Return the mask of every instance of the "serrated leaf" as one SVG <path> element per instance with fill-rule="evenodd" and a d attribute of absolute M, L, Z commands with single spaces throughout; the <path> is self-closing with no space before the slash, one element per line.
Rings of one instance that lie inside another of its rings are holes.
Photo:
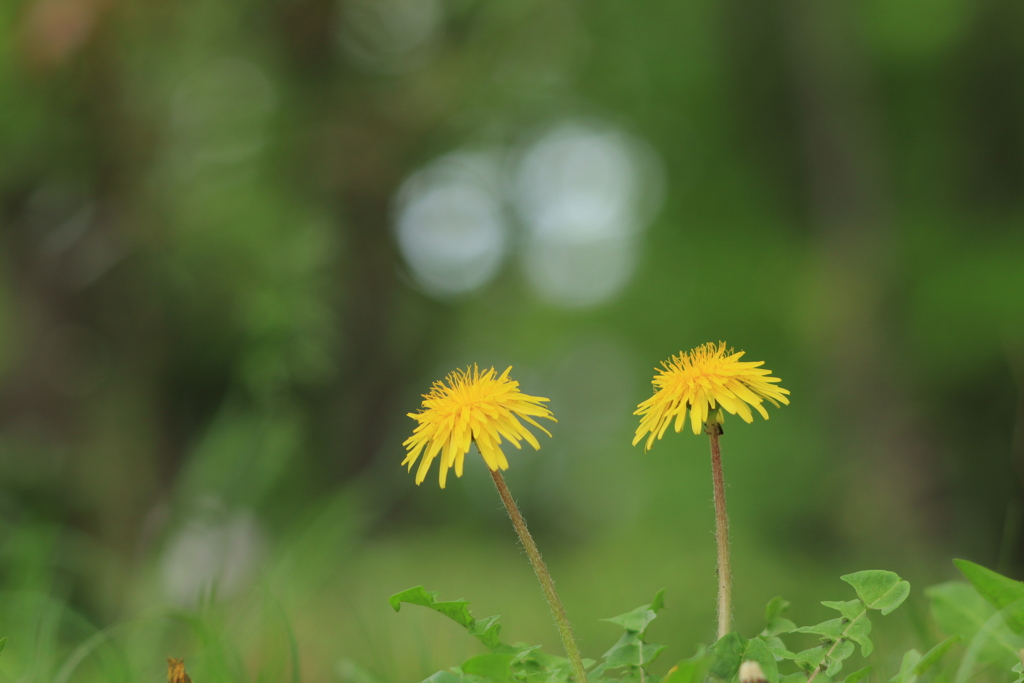
<path fill-rule="evenodd" d="M 1009 628 L 1016 633 L 1024 635 L 1024 583 L 1011 579 L 970 561 L 955 558 L 953 562 L 981 596 L 998 610 L 1002 611 L 1004 620 Z"/>
<path fill-rule="evenodd" d="M 708 653 L 711 660 L 709 671 L 711 675 L 728 680 L 735 676 L 740 666 L 747 642 L 745 638 L 737 633 L 729 633 L 721 638 L 709 648 Z"/>
<path fill-rule="evenodd" d="M 843 683 L 856 683 L 869 675 L 872 670 L 872 666 L 870 665 L 851 673 L 844 679 Z"/>
<path fill-rule="evenodd" d="M 536 656 L 541 646 L 537 645 L 535 646 L 519 646 L 516 652 L 512 653 L 512 665 L 515 673 L 529 672 L 533 671 L 544 670 L 546 667 L 540 664 Z"/>
<path fill-rule="evenodd" d="M 795 654 L 788 650 L 781 638 L 775 637 L 766 637 L 764 639 L 777 662 L 786 659 L 793 659 Z"/>
<path fill-rule="evenodd" d="M 771 627 L 763 630 L 761 634 L 767 637 L 772 637 L 793 632 L 797 627 L 795 623 L 787 618 L 779 617 L 773 622 Z"/>
<path fill-rule="evenodd" d="M 527 648 L 522 648 L 523 652 L 514 656 L 513 661 L 514 666 L 518 662 L 521 668 L 528 671 L 536 669 L 549 672 L 555 672 L 564 671 L 567 677 L 571 669 L 568 658 L 543 652 L 538 645 Z M 588 661 L 592 664 L 593 660 L 585 660 L 583 665 L 587 666 Z"/>
<path fill-rule="evenodd" d="M 497 681 L 502 682 L 511 680 L 512 674 L 510 666 L 512 659 L 512 654 L 491 652 L 474 656 L 464 661 L 460 667 L 463 673 L 481 676 Z"/>
<path fill-rule="evenodd" d="M 824 601 L 820 604 L 839 611 L 843 616 L 840 620 L 844 625 L 840 634 L 845 637 L 860 645 L 863 657 L 869 656 L 873 649 L 873 644 L 868 636 L 872 627 L 870 620 L 867 615 L 867 609 L 862 601 L 858 600 L 851 601 Z"/>
<path fill-rule="evenodd" d="M 831 609 L 837 610 L 845 618 L 851 621 L 858 619 L 866 613 L 866 608 L 864 604 L 861 600 L 854 600 L 850 601 L 822 601 L 821 604 Z"/>
<path fill-rule="evenodd" d="M 603 657 L 605 666 L 608 670 L 624 666 L 633 666 L 637 667 L 646 666 L 652 662 L 665 647 L 661 645 L 644 643 L 638 633 L 632 632 L 626 632 L 614 646 L 605 653 Z"/>
<path fill-rule="evenodd" d="M 796 633 L 808 633 L 821 635 L 834 641 L 840 638 L 850 622 L 843 619 L 837 618 L 812 626 L 801 627 L 795 630 Z"/>
<path fill-rule="evenodd" d="M 647 627 L 657 616 L 656 612 L 650 609 L 650 605 L 644 605 L 624 614 L 614 617 L 601 620 L 617 624 L 627 631 L 635 633 L 643 633 Z"/>
<path fill-rule="evenodd" d="M 741 661 L 753 660 L 759 663 L 767 681 L 770 683 L 777 683 L 779 675 L 776 661 L 771 650 L 767 644 L 759 638 L 755 638 L 748 641 L 744 652 Z"/>
<path fill-rule="evenodd" d="M 464 600 L 450 601 L 438 601 L 438 592 L 426 591 L 422 585 L 391 595 L 389 601 L 395 612 L 400 611 L 402 602 L 426 607 L 440 613 L 466 628 L 468 633 L 494 652 L 516 654 L 530 649 L 529 647 L 508 645 L 502 642 L 499 637 L 501 626 L 498 622 L 499 616 L 495 615 L 478 620 L 474 619 L 468 608 L 468 602 Z"/>
<path fill-rule="evenodd" d="M 606 621 L 617 624 L 626 630 L 643 634 L 648 626 L 657 616 L 657 612 L 661 610 L 664 606 L 664 589 L 658 592 L 651 604 L 641 606 L 629 612 L 610 618 L 602 619 L 602 621 Z"/>
<path fill-rule="evenodd" d="M 914 672 L 914 668 L 921 659 L 920 653 L 915 649 L 911 649 L 904 655 L 899 672 L 895 676 L 890 679 L 889 683 L 915 683 L 918 676 Z"/>
<path fill-rule="evenodd" d="M 1018 674 L 1018 677 L 1011 683 L 1024 683 L 1024 661 L 1019 662 L 1012 667 L 1011 671 Z"/>
<path fill-rule="evenodd" d="M 495 651 L 510 650 L 513 648 L 504 644 L 499 637 L 501 625 L 497 620 L 501 617 L 497 615 L 493 615 L 476 621 L 467 629 L 470 634 L 481 642 L 490 649 Z"/>
<path fill-rule="evenodd" d="M 812 671 L 818 668 L 824 660 L 828 649 L 822 645 L 817 647 L 808 649 L 795 654 L 792 659 L 796 664 L 807 671 Z"/>
<path fill-rule="evenodd" d="M 883 615 L 887 615 L 897 608 L 906 598 L 909 594 L 910 584 L 893 572 L 881 570 L 866 570 L 839 577 L 853 587 L 867 608 L 879 610 Z"/>
<path fill-rule="evenodd" d="M 469 603 L 463 600 L 451 601 L 437 601 L 438 593 L 425 590 L 422 585 L 399 592 L 389 597 L 389 602 L 396 612 L 400 611 L 402 602 L 428 607 L 444 615 L 463 626 L 467 628 L 471 627 L 475 621 L 467 607 Z"/>
<path fill-rule="evenodd" d="M 845 633 L 844 637 L 860 645 L 862 656 L 866 658 L 873 652 L 873 644 L 869 637 L 872 627 L 872 623 L 865 613 L 863 616 L 856 620 L 851 622 Z"/>
<path fill-rule="evenodd" d="M 851 656 L 854 650 L 854 642 L 847 640 L 840 640 L 831 650 L 828 654 L 828 665 L 826 669 L 825 674 L 830 677 L 834 677 L 842 669 L 843 661 Z"/>
<path fill-rule="evenodd" d="M 648 666 L 656 659 L 665 648 L 665 646 L 660 644 L 642 643 L 635 646 L 628 646 L 616 653 L 606 660 L 607 668 L 614 668 L 625 663 L 639 668 Z"/>
<path fill-rule="evenodd" d="M 956 643 L 960 642 L 961 638 L 959 635 L 954 635 L 947 638 L 929 650 L 918 662 L 915 666 L 914 671 L 915 675 L 921 675 L 936 664 Z"/>

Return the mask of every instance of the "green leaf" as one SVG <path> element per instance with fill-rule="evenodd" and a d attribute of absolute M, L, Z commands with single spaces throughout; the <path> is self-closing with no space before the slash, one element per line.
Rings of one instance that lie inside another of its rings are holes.
<path fill-rule="evenodd" d="M 1018 677 L 1011 683 L 1024 683 L 1024 660 L 1016 664 L 1012 667 L 1011 671 L 1018 674 Z"/>
<path fill-rule="evenodd" d="M 791 603 L 780 596 L 776 596 L 766 605 L 765 616 L 766 624 L 770 624 L 782 615 L 789 607 Z"/>
<path fill-rule="evenodd" d="M 460 668 L 466 674 L 472 674 L 503 682 L 512 680 L 511 662 L 514 655 L 506 653 L 497 653 L 493 652 L 474 656 L 464 661 Z"/>
<path fill-rule="evenodd" d="M 567 658 L 542 652 L 538 646 L 524 648 L 520 654 L 514 655 L 512 663 L 514 673 L 518 675 L 525 672 L 527 680 L 531 683 L 561 683 L 569 680 L 571 673 L 571 668 Z M 593 664 L 593 660 L 585 659 L 583 661 L 585 667 Z M 600 675 L 588 677 L 592 680 L 598 680 Z"/>
<path fill-rule="evenodd" d="M 516 648 L 507 645 L 502 642 L 499 637 L 501 625 L 498 621 L 500 615 L 493 615 L 482 619 L 476 620 L 468 629 L 469 634 L 476 638 L 492 651 L 508 651 Z"/>
<path fill-rule="evenodd" d="M 564 658 L 559 657 L 545 653 L 540 650 L 541 646 L 521 646 L 513 658 L 513 664 L 519 664 L 524 666 L 532 664 L 539 668 L 557 668 L 561 666 L 560 662 L 564 662 L 565 666 L 568 666 L 568 660 Z"/>
<path fill-rule="evenodd" d="M 651 604 L 641 606 L 631 611 L 611 618 L 604 619 L 602 620 L 617 624 L 628 631 L 643 634 L 650 623 L 656 618 L 657 614 L 664 606 L 664 588 L 657 594 Z"/>
<path fill-rule="evenodd" d="M 867 608 L 879 610 L 883 615 L 887 615 L 897 608 L 906 598 L 909 594 L 910 584 L 893 572 L 881 570 L 866 570 L 839 577 L 853 587 Z"/>
<path fill-rule="evenodd" d="M 975 563 L 960 559 L 954 559 L 953 562 L 972 585 L 986 600 L 998 610 L 1003 611 L 1003 617 L 1008 627 L 1017 634 L 1024 634 L 1024 583 L 1006 577 Z"/>
<path fill-rule="evenodd" d="M 768 683 L 777 683 L 779 675 L 777 664 L 772 652 L 767 643 L 759 638 L 755 638 L 748 641 L 744 652 L 741 661 L 753 660 L 759 663 Z"/>
<path fill-rule="evenodd" d="M 830 677 L 834 677 L 842 668 L 843 661 L 851 656 L 854 650 L 854 642 L 847 640 L 840 640 L 830 651 L 828 665 L 825 674 Z"/>
<path fill-rule="evenodd" d="M 652 662 L 665 647 L 661 645 L 644 643 L 638 633 L 632 632 L 626 632 L 614 646 L 605 653 L 603 657 L 606 668 L 611 669 L 623 666 L 633 666 L 637 667 L 646 666 Z"/>
<path fill-rule="evenodd" d="M 948 634 L 958 634 L 966 640 L 972 640 L 982 629 L 986 629 L 987 637 L 977 652 L 978 661 L 1009 666 L 1011 658 L 1016 659 L 1019 640 L 1014 636 L 1005 623 L 999 623 L 993 629 L 991 621 L 997 612 L 971 585 L 960 581 L 951 581 L 926 588 L 925 593 L 931 604 L 931 613 L 942 632 Z"/>
<path fill-rule="evenodd" d="M 901 664 L 900 671 L 891 679 L 889 683 L 915 683 L 918 675 L 913 671 L 921 658 L 920 654 L 916 649 L 912 649 L 905 653 Z"/>
<path fill-rule="evenodd" d="M 702 649 L 691 658 L 682 660 L 670 669 L 661 683 L 702 683 L 710 665 L 710 659 L 706 651 Z"/>
<path fill-rule="evenodd" d="M 745 638 L 737 633 L 728 633 L 711 646 L 708 651 L 711 661 L 709 668 L 709 673 L 718 678 L 729 680 L 736 674 L 740 666 L 747 642 Z"/>
<path fill-rule="evenodd" d="M 846 632 L 844 637 L 860 645 L 862 657 L 866 657 L 870 656 L 873 650 L 873 644 L 869 637 L 871 631 L 872 625 L 866 615 L 856 621 L 852 622 Z"/>
<path fill-rule="evenodd" d="M 920 675 L 935 665 L 956 643 L 960 642 L 961 638 L 959 635 L 954 635 L 947 638 L 929 650 L 918 662 L 914 668 L 914 673 Z"/>
<path fill-rule="evenodd" d="M 813 648 L 796 653 L 792 659 L 799 666 L 809 672 L 819 667 L 824 660 L 827 652 L 827 648 L 823 646 Z"/>
<path fill-rule="evenodd" d="M 872 666 L 870 665 L 851 673 L 844 679 L 843 683 L 855 683 L 867 677 L 872 672 Z"/>
<path fill-rule="evenodd" d="M 657 614 L 646 605 L 644 605 L 624 614 L 601 620 L 617 624 L 627 631 L 635 633 L 643 633 L 651 622 L 656 618 Z"/>
<path fill-rule="evenodd" d="M 646 677 L 641 675 L 639 669 L 628 671 L 618 679 L 611 679 L 618 683 L 644 683 Z"/>
<path fill-rule="evenodd" d="M 649 608 L 656 613 L 660 611 L 664 608 L 664 594 L 665 590 L 663 587 L 656 595 Z"/>
<path fill-rule="evenodd" d="M 464 678 L 460 673 L 456 673 L 450 670 L 445 670 L 437 672 L 426 679 L 421 683 L 464 683 Z"/>
<path fill-rule="evenodd" d="M 851 621 L 858 619 L 865 614 L 867 610 L 864 604 L 861 600 L 854 600 L 850 601 L 824 601 L 820 603 L 829 608 L 837 610 L 845 618 Z"/>
<path fill-rule="evenodd" d="M 843 627 L 842 635 L 860 645 L 863 657 L 869 656 L 873 649 L 873 644 L 869 637 L 872 626 L 870 620 L 867 616 L 867 609 L 861 600 L 854 600 L 850 601 L 824 601 L 820 604 L 838 611 L 843 615 L 841 621 L 847 625 Z"/>
<path fill-rule="evenodd" d="M 0 638 L 0 654 L 3 651 L 8 641 L 8 637 L 2 637 L 4 638 Z"/>
<path fill-rule="evenodd" d="M 569 681 L 569 676 L 568 672 L 556 671 L 558 672 L 539 671 L 527 673 L 525 676 L 526 683 L 565 683 Z M 596 677 L 588 676 L 588 681 L 600 681 L 609 679 L 604 679 L 599 676 Z"/>
<path fill-rule="evenodd" d="M 773 636 L 769 637 L 762 636 L 777 662 L 786 659 L 793 659 L 795 655 L 787 649 L 781 638 Z"/>
<path fill-rule="evenodd" d="M 762 635 L 769 637 L 792 631 L 797 627 L 792 621 L 782 616 L 791 604 L 780 596 L 777 596 L 770 601 L 766 607 L 766 628 L 762 631 Z"/>
<path fill-rule="evenodd" d="M 806 683 L 808 676 L 806 673 L 798 672 L 783 676 L 778 683 Z M 825 678 L 820 676 L 814 680 L 816 680 L 816 682 Z"/>
<path fill-rule="evenodd" d="M 437 601 L 438 592 L 427 592 L 422 585 L 399 592 L 389 597 L 389 602 L 396 612 L 400 611 L 402 602 L 424 606 L 437 611 L 467 628 L 471 627 L 475 621 L 467 607 L 469 603 L 463 600 L 453 601 Z"/>
<path fill-rule="evenodd" d="M 838 640 L 850 622 L 845 619 L 836 618 L 813 626 L 801 627 L 793 631 L 799 633 L 808 633 L 821 635 L 833 641 Z"/>
<path fill-rule="evenodd" d="M 400 611 L 402 603 L 420 605 L 441 613 L 467 629 L 468 633 L 476 638 L 493 652 L 512 654 L 518 654 L 532 649 L 528 646 L 513 646 L 503 643 L 499 637 L 501 626 L 498 622 L 499 616 L 495 615 L 478 620 L 474 619 L 468 608 L 468 602 L 463 600 L 453 601 L 437 601 L 438 593 L 425 590 L 422 585 L 394 594 L 388 599 L 395 612 Z"/>
<path fill-rule="evenodd" d="M 932 615 L 943 633 L 958 634 L 969 639 L 987 622 L 995 615 L 996 610 L 975 591 L 971 585 L 962 581 L 951 581 L 927 587 L 924 592 L 930 603 Z"/>

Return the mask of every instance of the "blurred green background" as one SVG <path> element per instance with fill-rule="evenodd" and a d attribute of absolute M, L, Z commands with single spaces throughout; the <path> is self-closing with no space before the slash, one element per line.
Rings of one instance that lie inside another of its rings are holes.
<path fill-rule="evenodd" d="M 116 669 L 127 680 L 161 680 L 164 656 L 185 656 L 195 680 L 279 680 L 298 663 L 306 680 L 414 681 L 477 651 L 480 644 L 426 610 L 390 611 L 387 595 L 417 584 L 471 601 L 477 616 L 502 613 L 506 637 L 560 648 L 545 605 L 479 458 L 442 492 L 433 473 L 419 489 L 399 464 L 422 392 L 457 366 L 512 366 L 525 392 L 548 397 L 559 421 L 539 452 L 512 452 L 508 479 L 549 562 L 586 653 L 596 657 L 617 639 L 616 627 L 596 620 L 627 611 L 667 588 L 667 606 L 650 637 L 669 646 L 663 666 L 713 638 L 715 579 L 707 439 L 670 433 L 647 456 L 629 443 L 658 361 L 707 341 L 725 340 L 781 377 L 793 403 L 752 425 L 729 419 L 723 445 L 733 529 L 737 627 L 756 633 L 769 598 L 787 595 L 801 624 L 827 613 L 816 600 L 852 598 L 836 576 L 868 567 L 895 570 L 913 583 L 918 606 L 889 621 L 897 639 L 927 631 L 919 588 L 955 575 L 948 558 L 961 555 L 1020 578 L 1024 572 L 1024 40 L 1024 5 L 1013 0 L 723 1 L 429 0 L 11 0 L 0 5 L 0 635 L 10 635 L 0 680 L 54 680 Z M 223 636 L 238 650 L 233 660 L 211 644 Z"/>

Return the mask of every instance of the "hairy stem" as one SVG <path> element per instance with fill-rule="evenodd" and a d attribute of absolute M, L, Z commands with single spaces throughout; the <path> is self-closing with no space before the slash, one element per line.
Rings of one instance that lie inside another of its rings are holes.
<path fill-rule="evenodd" d="M 528 529 L 526 523 L 515 502 L 499 470 L 492 470 L 491 474 L 499 494 L 527 554 L 541 586 L 555 620 L 563 645 L 571 666 L 575 683 L 586 683 L 587 679 L 580 652 L 572 633 L 571 627 L 554 586 L 554 582 Z"/>
<path fill-rule="evenodd" d="M 716 524 L 716 535 L 718 554 L 718 639 L 731 632 L 731 601 L 732 579 L 730 560 L 729 535 L 729 526 L 726 508 L 724 477 L 722 467 L 719 440 L 721 429 L 718 423 L 707 423 L 705 430 L 710 439 L 714 490 L 714 497 Z"/>

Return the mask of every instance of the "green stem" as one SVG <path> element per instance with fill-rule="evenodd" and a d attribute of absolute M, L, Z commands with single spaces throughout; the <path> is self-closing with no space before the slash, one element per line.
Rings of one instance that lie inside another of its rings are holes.
<path fill-rule="evenodd" d="M 515 502 L 499 470 L 492 470 L 491 474 L 499 494 L 532 565 L 556 622 L 557 627 L 573 671 L 574 680 L 578 683 L 586 683 L 587 679 L 580 652 L 572 633 L 571 627 L 561 602 L 554 588 L 554 582 L 528 529 L 526 523 Z"/>
<path fill-rule="evenodd" d="M 729 535 L 729 526 L 726 508 L 724 477 L 722 467 L 719 440 L 721 429 L 719 423 L 707 423 L 704 428 L 710 439 L 714 490 L 714 498 L 716 525 L 716 535 L 718 555 L 718 638 L 720 639 L 731 631 L 731 600 L 732 578 L 730 560 Z"/>

